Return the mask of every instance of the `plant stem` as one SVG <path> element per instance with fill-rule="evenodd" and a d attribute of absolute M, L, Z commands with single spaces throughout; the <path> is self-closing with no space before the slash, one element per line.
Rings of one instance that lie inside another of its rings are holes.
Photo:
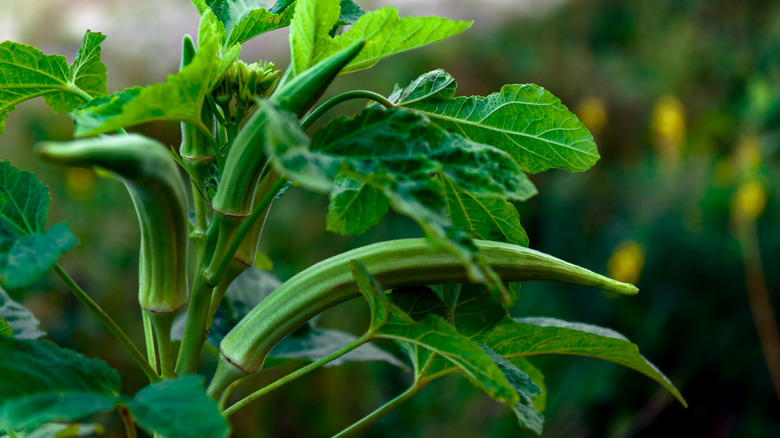
<path fill-rule="evenodd" d="M 228 417 L 251 402 L 287 383 L 301 377 L 318 368 L 346 354 L 371 340 L 372 339 L 367 333 L 344 347 L 322 358 L 283 377 L 245 397 L 223 411 L 223 416 Z"/>
<path fill-rule="evenodd" d="M 776 395 L 780 400 L 780 332 L 767 288 L 763 271 L 757 231 L 754 220 L 744 220 L 739 226 L 738 235 L 743 254 L 743 258 L 746 275 L 746 286 L 749 304 L 751 310 L 766 364 Z"/>
<path fill-rule="evenodd" d="M 211 297 L 212 289 L 202 271 L 199 271 L 195 278 L 194 284 L 189 298 L 187 318 L 182 338 L 181 345 L 175 371 L 177 375 L 181 375 L 192 374 L 196 372 L 201 349 L 207 335 L 206 331 L 207 319 Z"/>
<path fill-rule="evenodd" d="M 259 217 L 263 214 L 266 207 L 270 204 L 277 194 L 287 182 L 287 178 L 280 177 L 266 194 L 254 208 L 253 212 L 244 219 L 233 237 L 231 244 L 214 272 L 210 272 L 213 281 L 219 281 L 222 275 L 225 271 L 231 259 L 238 249 L 244 238 L 251 229 Z"/>
<path fill-rule="evenodd" d="M 147 361 L 153 368 L 156 374 L 160 374 L 158 365 L 157 355 L 154 337 L 154 330 L 149 316 L 146 312 L 142 310 L 142 315 L 146 349 L 147 351 Z"/>
<path fill-rule="evenodd" d="M 137 432 L 134 424 L 132 418 L 130 411 L 127 407 L 119 405 L 118 410 L 123 422 L 126 430 L 127 438 L 137 438 Z"/>
<path fill-rule="evenodd" d="M 155 313 L 144 311 L 148 315 L 154 329 L 154 333 L 159 354 L 160 367 L 162 371 L 162 375 L 164 379 L 172 379 L 176 377 L 174 370 L 174 362 L 172 357 L 171 336 L 171 328 L 176 312 L 166 313 Z"/>
<path fill-rule="evenodd" d="M 311 124 L 329 110 L 339 104 L 346 101 L 356 99 L 367 99 L 372 100 L 381 104 L 387 108 L 394 108 L 397 106 L 380 94 L 366 90 L 353 90 L 337 95 L 325 102 L 310 113 L 311 114 L 301 122 L 301 127 L 304 131 L 309 128 Z"/>
<path fill-rule="evenodd" d="M 221 411 L 225 411 L 230 398 L 241 383 L 241 380 L 237 380 L 232 383 L 225 389 L 218 402 L 219 408 Z"/>
<path fill-rule="evenodd" d="M 71 291 L 87 308 L 92 314 L 100 320 L 103 324 L 119 341 L 131 355 L 151 382 L 157 382 L 162 379 L 154 370 L 129 338 L 123 331 L 103 309 L 82 290 L 59 264 L 54 264 L 53 269 L 56 274 Z"/>
<path fill-rule="evenodd" d="M 342 438 L 359 431 L 370 425 L 418 393 L 423 388 L 416 381 L 412 386 L 392 400 L 374 411 L 360 420 L 332 437 L 333 438 Z"/>

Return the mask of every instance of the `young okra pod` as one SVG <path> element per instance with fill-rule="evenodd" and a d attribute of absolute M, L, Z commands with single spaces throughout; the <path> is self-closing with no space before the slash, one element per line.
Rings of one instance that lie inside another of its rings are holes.
<path fill-rule="evenodd" d="M 184 188 L 178 165 L 163 144 L 140 135 L 132 134 L 77 140 L 69 142 L 48 142 L 39 144 L 36 148 L 37 155 L 44 160 L 65 165 L 83 167 L 97 167 L 107 170 L 124 182 L 131 195 L 137 214 L 141 231 L 141 243 L 139 301 L 142 308 L 151 313 L 174 313 L 187 302 L 186 260 L 188 223 Z"/>
<path fill-rule="evenodd" d="M 232 380 L 259 370 L 271 348 L 285 336 L 317 314 L 337 304 L 360 295 L 350 269 L 350 260 L 360 260 L 385 289 L 413 285 L 469 282 L 467 272 L 460 259 L 445 250 L 432 248 L 426 239 L 404 239 L 370 245 L 341 254 L 314 265 L 291 278 L 265 299 L 225 336 L 220 345 L 221 356 L 217 373 L 209 393 L 214 395 L 221 391 L 220 386 L 227 384 Z M 638 290 L 635 286 L 613 280 L 541 252 L 511 244 L 487 241 L 475 241 L 484 259 L 504 281 L 549 280 L 580 284 L 622 294 L 635 294 Z"/>

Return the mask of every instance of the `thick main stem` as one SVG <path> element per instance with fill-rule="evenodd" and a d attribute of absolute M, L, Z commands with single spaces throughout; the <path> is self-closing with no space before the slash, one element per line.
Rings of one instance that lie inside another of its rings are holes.
<path fill-rule="evenodd" d="M 156 382 L 161 380 L 160 376 L 156 373 L 149 363 L 138 349 L 124 332 L 103 309 L 82 290 L 59 264 L 55 264 L 53 269 L 56 274 L 71 291 L 104 326 L 114 335 L 130 354 L 151 382 Z"/>
<path fill-rule="evenodd" d="M 181 375 L 192 374 L 196 372 L 202 344 L 204 343 L 207 336 L 207 318 L 211 299 L 212 289 L 202 272 L 196 276 L 189 300 L 188 307 L 188 312 L 175 371 L 177 375 Z"/>

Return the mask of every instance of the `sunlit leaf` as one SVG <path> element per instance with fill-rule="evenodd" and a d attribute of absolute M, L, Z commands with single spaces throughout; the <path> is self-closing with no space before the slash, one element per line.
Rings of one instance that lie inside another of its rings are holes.
<path fill-rule="evenodd" d="M 0 318 L 0 337 L 14 337 L 13 329 L 10 326 L 1 316 Z"/>
<path fill-rule="evenodd" d="M 89 436 L 102 435 L 105 431 L 103 426 L 95 424 L 79 424 L 77 423 L 71 424 L 49 423 L 38 426 L 34 430 L 16 433 L 16 438 L 72 438 Z M 9 438 L 7 434 L 0 437 L 1 438 Z"/>
<path fill-rule="evenodd" d="M 112 132 L 126 127 L 157 120 L 185 122 L 207 129 L 201 119 L 201 112 L 206 96 L 210 93 L 223 72 L 238 57 L 239 46 L 220 54 L 219 48 L 225 34 L 223 25 L 212 12 L 208 11 L 202 15 L 199 29 L 198 50 L 192 61 L 179 72 L 168 76 L 166 83 L 156 84 L 146 87 L 133 87 L 112 95 L 96 99 L 78 109 L 70 114 L 76 123 L 76 135 L 81 136 Z"/>
<path fill-rule="evenodd" d="M 17 104 L 34 97 L 43 96 L 47 104 L 56 112 L 68 112 L 83 104 L 87 97 L 98 97 L 106 94 L 106 68 L 100 58 L 101 49 L 100 44 L 106 37 L 101 34 L 87 31 L 82 44 L 72 65 L 68 66 L 66 58 L 60 55 L 45 55 L 38 49 L 28 45 L 7 41 L 0 43 L 0 133 L 4 132 L 6 118 Z"/>
<path fill-rule="evenodd" d="M 559 168 L 571 171 L 583 171 L 592 166 L 600 157 L 591 135 L 583 123 L 561 103 L 559 99 L 543 88 L 532 84 L 518 85 L 506 85 L 498 92 L 488 96 L 454 97 L 456 83 L 449 74 L 441 70 L 435 70 L 419 77 L 404 89 L 399 88 L 390 96 L 390 101 L 424 114 L 449 131 L 458 133 L 476 142 L 493 145 L 509 153 L 526 172 L 535 173 L 551 168 Z"/>
<path fill-rule="evenodd" d="M 315 64 L 315 58 L 324 53 L 332 54 L 337 51 L 327 51 L 331 42 L 330 31 L 337 22 L 340 14 L 339 0 L 297 0 L 295 4 L 295 12 L 290 25 L 291 29 L 290 35 L 291 61 L 294 73 L 299 74 Z"/>

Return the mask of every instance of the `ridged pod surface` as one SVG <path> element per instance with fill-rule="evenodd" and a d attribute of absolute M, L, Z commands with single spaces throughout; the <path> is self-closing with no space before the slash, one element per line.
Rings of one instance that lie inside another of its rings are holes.
<path fill-rule="evenodd" d="M 142 308 L 152 313 L 172 313 L 182 307 L 187 302 L 187 289 L 186 266 L 188 221 L 184 188 L 178 165 L 163 144 L 141 135 L 131 134 L 77 140 L 63 143 L 47 142 L 39 144 L 36 148 L 37 155 L 47 161 L 70 166 L 102 168 L 112 173 L 125 183 L 134 203 L 141 229 L 141 247 L 139 301 Z"/>

